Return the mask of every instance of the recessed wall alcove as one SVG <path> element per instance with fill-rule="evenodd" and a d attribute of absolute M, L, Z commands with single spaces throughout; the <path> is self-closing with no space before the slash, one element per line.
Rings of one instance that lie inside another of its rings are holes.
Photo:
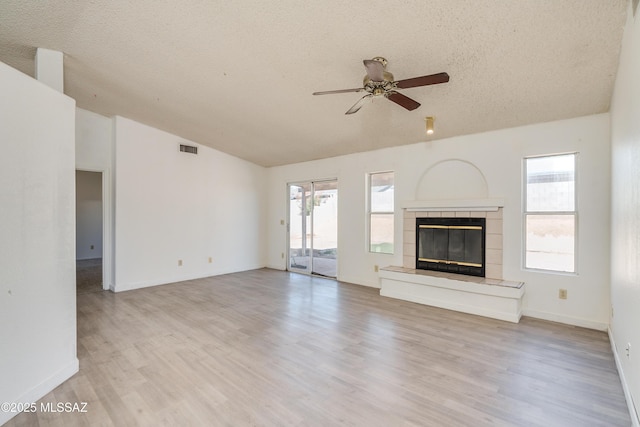
<path fill-rule="evenodd" d="M 426 169 L 417 183 L 414 200 L 418 201 L 439 200 L 448 200 L 453 199 L 457 200 L 480 199 L 485 199 L 489 197 L 488 185 L 484 175 L 477 166 L 470 162 L 458 159 L 446 159 L 438 162 Z"/>

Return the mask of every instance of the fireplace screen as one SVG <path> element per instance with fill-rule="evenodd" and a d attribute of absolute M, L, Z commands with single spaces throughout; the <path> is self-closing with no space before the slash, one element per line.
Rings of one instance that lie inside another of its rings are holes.
<path fill-rule="evenodd" d="M 443 271 L 485 277 L 485 218 L 416 218 L 416 234 L 417 250 L 416 269 Z"/>

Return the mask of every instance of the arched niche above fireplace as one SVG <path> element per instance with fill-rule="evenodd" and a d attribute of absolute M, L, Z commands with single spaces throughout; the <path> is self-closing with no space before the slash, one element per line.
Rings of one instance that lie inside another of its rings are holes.
<path fill-rule="evenodd" d="M 436 163 L 428 168 L 423 174 L 417 184 L 416 189 L 415 200 L 449 200 L 456 199 L 460 200 L 479 199 L 484 199 L 488 198 L 489 192 L 488 185 L 485 177 L 479 168 L 472 163 L 465 160 L 457 159 L 447 159 Z"/>

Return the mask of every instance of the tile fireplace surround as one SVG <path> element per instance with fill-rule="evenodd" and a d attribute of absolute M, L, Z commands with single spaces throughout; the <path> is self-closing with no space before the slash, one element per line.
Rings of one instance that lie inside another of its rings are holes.
<path fill-rule="evenodd" d="M 492 279 L 502 279 L 502 239 L 503 235 L 502 218 L 502 208 L 498 208 L 497 211 L 468 211 L 463 210 L 457 211 L 417 211 L 404 209 L 403 222 L 403 267 L 414 269 L 416 264 L 416 218 L 431 217 L 463 217 L 486 218 L 485 277 Z"/>
<path fill-rule="evenodd" d="M 403 208 L 403 265 L 386 267 L 380 270 L 380 295 L 488 317 L 517 323 L 521 317 L 522 301 L 525 290 L 524 283 L 503 280 L 503 214 L 502 203 L 493 201 L 482 201 L 471 203 L 459 203 L 452 207 L 445 204 L 411 204 Z M 486 218 L 485 273 L 485 277 L 468 276 L 423 270 L 416 270 L 416 219 L 425 217 L 465 217 Z"/>

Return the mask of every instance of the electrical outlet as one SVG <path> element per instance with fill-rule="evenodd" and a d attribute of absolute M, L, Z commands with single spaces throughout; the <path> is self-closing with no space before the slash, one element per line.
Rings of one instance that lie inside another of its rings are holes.
<path fill-rule="evenodd" d="M 208 263 L 212 263 L 212 257 L 208 257 Z"/>
<path fill-rule="evenodd" d="M 379 271 L 379 267 L 378 265 L 374 265 L 374 272 L 378 272 Z"/>
<path fill-rule="evenodd" d="M 285 255 L 283 251 L 281 254 L 281 258 L 284 259 Z"/>
<path fill-rule="evenodd" d="M 284 219 L 281 219 L 280 221 L 280 225 L 284 225 L 285 223 Z"/>
<path fill-rule="evenodd" d="M 567 299 L 567 290 L 565 289 L 559 289 L 559 296 L 558 294 L 559 299 Z"/>
<path fill-rule="evenodd" d="M 90 248 L 92 251 L 94 249 L 94 245 L 91 245 Z"/>
<path fill-rule="evenodd" d="M 182 266 L 183 265 L 183 261 L 182 260 L 178 260 L 178 266 Z"/>
<path fill-rule="evenodd" d="M 627 346 L 625 350 L 626 350 L 626 354 L 627 358 L 630 358 L 631 346 L 631 344 L 629 343 L 627 343 Z"/>

